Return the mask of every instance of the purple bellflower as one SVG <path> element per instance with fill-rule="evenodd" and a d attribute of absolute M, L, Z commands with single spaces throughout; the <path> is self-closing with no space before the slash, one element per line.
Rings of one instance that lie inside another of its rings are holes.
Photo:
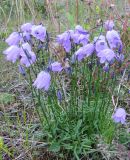
<path fill-rule="evenodd" d="M 77 33 L 72 32 L 74 33 L 72 33 L 71 31 L 71 38 L 75 44 L 79 44 L 79 36 L 81 36 Z"/>
<path fill-rule="evenodd" d="M 22 46 L 21 53 L 20 51 L 21 60 L 20 58 L 20 63 L 26 66 L 27 67 L 28 67 L 36 61 L 36 57 L 35 53 L 31 51 L 31 47 L 28 43 L 24 43 Z"/>
<path fill-rule="evenodd" d="M 36 25 L 38 26 L 34 25 L 33 24 L 31 34 L 37 39 L 43 42 L 44 42 L 46 35 L 46 28 L 41 25 Z"/>
<path fill-rule="evenodd" d="M 85 30 L 84 30 L 82 26 L 78 25 L 75 27 L 75 32 L 80 34 L 84 34 L 85 35 L 89 33 Z"/>
<path fill-rule="evenodd" d="M 94 51 L 94 44 L 92 43 L 90 43 L 86 45 L 85 44 L 84 49 L 86 57 L 90 56 L 90 54 L 91 56 Z"/>
<path fill-rule="evenodd" d="M 23 34 L 23 38 L 25 42 L 30 40 L 31 38 L 31 37 L 30 33 L 26 32 L 23 32 L 22 36 Z"/>
<path fill-rule="evenodd" d="M 22 33 L 23 31 L 23 36 L 25 39 L 25 40 L 29 41 L 31 37 L 30 34 L 31 34 L 32 24 L 30 23 L 26 23 L 22 25 L 21 28 Z"/>
<path fill-rule="evenodd" d="M 13 45 L 11 46 L 4 51 L 3 54 L 7 55 L 6 56 L 6 58 L 7 60 L 13 62 L 14 64 L 19 57 L 20 55 L 20 48 L 15 45 Z"/>
<path fill-rule="evenodd" d="M 87 31 L 82 28 L 82 26 L 78 25 L 76 26 L 74 31 L 72 30 L 70 30 L 71 39 L 72 39 L 74 43 L 78 44 L 82 44 L 83 46 L 87 44 L 89 41 L 89 35 Z"/>
<path fill-rule="evenodd" d="M 22 25 L 21 28 L 22 33 L 23 32 L 27 32 L 31 33 L 32 25 L 31 23 L 26 23 Z"/>
<path fill-rule="evenodd" d="M 83 45 L 83 46 L 87 44 L 88 44 L 89 40 L 89 34 L 85 35 L 84 34 L 80 34 L 78 38 L 79 43 Z"/>
<path fill-rule="evenodd" d="M 22 45 L 22 49 L 25 50 L 29 51 L 27 52 L 31 51 L 31 45 L 30 47 L 29 43 L 23 43 Z"/>
<path fill-rule="evenodd" d="M 126 118 L 126 111 L 122 108 L 118 108 L 114 114 L 112 115 L 112 119 L 115 121 L 113 122 L 125 124 Z"/>
<path fill-rule="evenodd" d="M 57 36 L 57 42 L 64 47 L 64 48 L 67 53 L 70 52 L 71 48 L 70 34 L 70 33 L 66 31 L 66 32 L 63 33 Z"/>
<path fill-rule="evenodd" d="M 100 51 L 108 48 L 108 46 L 104 36 L 100 35 L 99 37 L 95 37 L 94 40 L 95 44 L 95 48 L 97 53 L 100 52 Z"/>
<path fill-rule="evenodd" d="M 121 51 L 122 49 L 122 42 L 119 35 L 117 31 L 113 30 L 109 31 L 108 31 L 106 35 L 106 38 L 108 42 L 111 49 L 115 49 L 118 48 L 119 50 L 119 47 Z"/>
<path fill-rule="evenodd" d="M 26 66 L 26 67 L 30 67 L 30 65 L 32 65 L 36 60 L 36 56 L 34 52 L 30 51 L 27 53 L 23 53 L 22 51 L 21 56 L 20 63 Z M 26 52 L 26 51 L 25 50 L 25 52 Z"/>
<path fill-rule="evenodd" d="M 53 72 L 61 72 L 63 68 L 60 62 L 55 62 L 51 64 L 50 67 Z"/>
<path fill-rule="evenodd" d="M 44 71 L 41 71 L 38 75 L 34 83 L 33 82 L 33 86 L 37 88 L 38 89 L 42 89 L 46 91 L 48 91 L 49 88 L 51 83 L 51 77 L 49 73 Z"/>
<path fill-rule="evenodd" d="M 11 46 L 12 45 L 18 45 L 18 44 L 21 39 L 21 37 L 19 33 L 18 32 L 14 32 L 12 33 L 11 33 L 7 39 L 5 41 L 7 44 Z"/>
<path fill-rule="evenodd" d="M 109 62 L 110 64 L 111 60 L 112 62 L 115 57 L 115 52 L 114 54 L 113 50 L 109 49 L 103 49 L 105 50 L 101 50 L 97 55 L 100 59 L 100 63 L 101 63 Z"/>
<path fill-rule="evenodd" d="M 79 38 L 80 34 L 79 33 L 74 31 L 75 30 L 69 30 L 71 41 L 72 39 L 74 43 L 79 44 Z"/>
<path fill-rule="evenodd" d="M 108 31 L 113 29 L 114 27 L 114 22 L 111 20 L 107 20 L 104 25 L 105 29 L 108 30 Z"/>
<path fill-rule="evenodd" d="M 72 61 L 75 61 L 77 59 L 79 61 L 80 61 L 86 57 L 90 56 L 90 54 L 91 56 L 94 50 L 94 46 L 91 42 L 90 44 L 88 44 L 80 48 L 76 51 L 72 57 Z"/>

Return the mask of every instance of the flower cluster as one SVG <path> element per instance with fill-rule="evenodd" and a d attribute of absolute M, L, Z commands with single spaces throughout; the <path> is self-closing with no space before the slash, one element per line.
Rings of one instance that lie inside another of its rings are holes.
<path fill-rule="evenodd" d="M 101 64 L 105 64 L 103 68 L 105 72 L 109 70 L 109 65 L 115 60 L 113 59 L 117 59 L 117 61 L 122 62 L 124 58 L 124 54 L 121 54 L 123 46 L 119 35 L 118 32 L 113 29 L 115 23 L 111 20 L 109 20 L 105 22 L 105 26 L 104 26 L 107 31 L 106 36 L 102 35 L 96 36 L 92 42 L 90 42 L 89 36 L 90 38 L 90 33 L 84 29 L 83 30 L 83 26 L 77 25 L 74 30 L 69 30 L 57 36 L 56 41 L 59 45 L 61 45 L 68 54 L 70 54 L 71 58 L 71 62 L 75 63 L 76 59 L 79 62 L 95 53 L 96 56 L 98 57 Z M 20 64 L 21 65 L 25 65 L 23 66 L 30 67 L 36 60 L 36 55 L 32 50 L 31 42 L 33 37 L 42 43 L 44 43 L 44 42 L 46 38 L 46 28 L 40 24 L 41 25 L 33 25 L 30 23 L 26 23 L 21 26 L 21 31 L 20 33 L 16 32 L 13 32 L 6 40 L 6 42 L 10 47 L 4 51 L 4 55 L 5 54 L 8 61 L 12 61 L 13 63 L 19 60 Z M 61 72 L 64 68 L 61 62 L 56 61 L 49 65 L 49 71 L 57 72 Z M 73 54 L 72 54 L 71 50 L 74 45 L 78 46 L 78 50 Z M 37 83 L 34 83 L 37 88 L 39 89 L 38 81 L 40 82 L 41 78 L 36 77 L 40 80 L 36 79 Z M 46 75 L 43 71 L 39 74 L 44 76 L 39 76 L 42 77 L 46 77 Z M 48 88 L 44 87 L 42 88 L 47 88 L 45 90 L 49 89 L 48 85 L 47 87 Z M 41 85 L 39 86 L 43 86 L 45 85 Z M 44 81 L 41 82 L 44 83 Z M 50 82 L 50 77 L 49 80 Z"/>
<path fill-rule="evenodd" d="M 104 27 L 106 30 L 106 35 L 101 34 L 93 39 L 92 41 L 89 34 L 92 34 L 85 30 L 82 26 L 78 25 L 76 26 L 74 30 L 68 30 L 61 34 L 56 37 L 56 42 L 59 46 L 63 48 L 64 52 L 68 54 L 65 55 L 69 55 L 69 60 L 71 63 L 75 63 L 76 61 L 80 62 L 93 55 L 97 58 L 103 68 L 104 72 L 108 72 L 111 64 L 116 60 L 121 63 L 124 59 L 124 55 L 122 54 L 123 48 L 122 42 L 119 33 L 115 30 L 114 29 L 114 23 L 112 20 L 108 20 L 107 22 L 106 20 Z M 46 43 L 47 34 L 47 30 L 46 29 L 42 24 L 36 25 L 34 25 L 30 23 L 26 23 L 21 26 L 21 28 L 20 32 L 14 32 L 4 41 L 10 46 L 3 52 L 6 56 L 6 59 L 14 63 L 18 60 L 19 62 L 19 69 L 21 73 L 25 74 L 24 70 L 23 70 L 22 66 L 29 67 L 30 67 L 36 62 L 38 54 L 33 52 L 33 40 L 34 38 L 34 43 L 39 42 L 36 44 L 40 44 L 40 49 L 42 49 L 43 44 Z M 51 76 L 50 72 L 54 72 L 59 73 L 66 69 L 62 61 L 56 60 L 58 61 L 53 61 L 48 65 L 47 63 L 46 69 L 37 74 L 36 80 L 34 81 L 33 86 L 39 89 L 46 91 L 48 91 L 50 87 L 51 83 Z M 123 110 L 119 109 L 113 116 L 114 121 L 123 123 L 125 122 L 125 118 L 126 116 Z M 59 91 L 57 96 L 61 95 Z M 72 49 L 75 48 L 75 50 Z M 37 52 L 36 49 L 35 52 Z"/>
<path fill-rule="evenodd" d="M 14 32 L 11 34 L 9 36 L 5 41 L 9 46 L 9 48 L 8 48 L 3 52 L 6 56 L 7 60 L 13 62 L 13 63 L 19 60 L 21 65 L 26 65 L 24 66 L 28 67 L 36 61 L 36 54 L 32 51 L 31 47 L 31 43 L 30 41 L 32 37 L 34 37 L 38 40 L 42 41 L 43 42 L 45 40 L 46 36 L 46 28 L 44 26 L 40 25 L 33 25 L 30 23 L 26 23 L 21 26 L 21 31 L 19 32 Z"/>
<path fill-rule="evenodd" d="M 65 32 L 60 35 L 57 36 L 57 42 L 64 47 L 64 48 L 66 52 L 70 52 L 70 51 L 72 47 L 72 41 L 76 44 L 82 44 L 83 46 L 87 44 L 89 41 L 89 33 L 85 30 L 81 27 L 83 26 L 77 25 L 75 28 L 75 30 L 70 30 Z"/>

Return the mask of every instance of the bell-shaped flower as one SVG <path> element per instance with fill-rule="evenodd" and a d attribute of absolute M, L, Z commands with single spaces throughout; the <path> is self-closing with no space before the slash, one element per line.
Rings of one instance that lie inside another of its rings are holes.
<path fill-rule="evenodd" d="M 121 48 L 122 50 L 122 42 L 119 35 L 117 31 L 113 30 L 109 31 L 108 31 L 106 35 L 106 38 L 111 49 L 114 49 L 119 48 L 117 49 Z"/>
<path fill-rule="evenodd" d="M 78 38 L 79 43 L 83 45 L 83 46 L 87 44 L 88 44 L 89 40 L 89 34 L 83 35 L 85 34 L 80 34 Z"/>
<path fill-rule="evenodd" d="M 31 51 L 31 45 L 30 47 L 29 43 L 23 43 L 22 45 L 22 49 L 25 50 L 29 51 L 27 52 Z"/>
<path fill-rule="evenodd" d="M 31 37 L 31 30 L 33 25 L 30 23 L 26 23 L 21 26 L 21 30 L 23 33 L 22 34 L 25 41 L 29 41 Z"/>
<path fill-rule="evenodd" d="M 92 43 L 90 43 L 86 45 L 85 44 L 84 49 L 86 57 L 90 56 L 90 54 L 91 56 L 94 51 L 94 44 Z"/>
<path fill-rule="evenodd" d="M 33 25 L 30 23 L 26 23 L 21 26 L 21 30 L 22 32 L 26 32 L 31 33 L 31 29 Z"/>
<path fill-rule="evenodd" d="M 100 35 L 102 36 L 96 37 L 94 39 L 96 52 L 98 52 L 96 53 L 100 52 L 100 51 L 108 48 L 108 46 L 104 36 Z"/>
<path fill-rule="evenodd" d="M 31 34 L 37 39 L 43 42 L 44 42 L 46 35 L 46 28 L 41 25 L 36 25 L 38 26 L 34 25 L 33 24 Z"/>
<path fill-rule="evenodd" d="M 35 53 L 31 51 L 31 47 L 28 43 L 24 43 L 22 46 L 20 54 L 21 58 L 20 59 L 20 63 L 26 66 L 27 67 L 28 67 L 36 61 L 36 57 Z"/>
<path fill-rule="evenodd" d="M 41 71 L 38 75 L 36 79 L 33 84 L 33 86 L 37 88 L 38 89 L 42 89 L 46 91 L 48 91 L 49 88 L 51 83 L 51 77 L 49 73 L 44 71 Z"/>
<path fill-rule="evenodd" d="M 113 59 L 115 58 L 115 52 L 114 54 L 113 50 L 109 49 L 103 49 L 105 50 L 101 50 L 97 55 L 100 59 L 100 63 L 110 62 L 114 60 Z"/>
<path fill-rule="evenodd" d="M 82 26 L 78 25 L 75 27 L 75 32 L 80 34 L 84 34 L 85 35 L 89 33 L 85 30 L 84 30 Z"/>
<path fill-rule="evenodd" d="M 27 53 L 23 53 L 23 52 L 19 55 L 21 55 L 20 63 L 26 66 L 26 67 L 30 67 L 30 65 L 31 65 L 36 61 L 36 57 L 35 53 L 31 51 L 28 52 L 24 51 Z"/>
<path fill-rule="evenodd" d="M 79 33 L 75 33 L 75 31 L 71 30 L 69 30 L 71 41 L 72 39 L 74 43 L 79 44 Z"/>
<path fill-rule="evenodd" d="M 72 39 L 74 43 L 78 44 L 82 44 L 83 46 L 87 44 L 88 44 L 89 40 L 89 35 L 87 31 L 83 29 L 79 24 L 78 27 L 77 25 L 74 31 L 72 30 L 68 31 L 70 32 L 71 39 Z"/>
<path fill-rule="evenodd" d="M 57 36 L 57 42 L 62 46 L 63 46 L 66 52 L 70 52 L 71 48 L 70 34 L 70 33 L 66 31 L 66 32 L 63 33 Z"/>
<path fill-rule="evenodd" d="M 95 45 L 95 48 L 97 53 L 100 52 L 100 51 L 108 48 L 108 46 L 106 42 L 107 41 L 102 40 L 98 40 Z"/>
<path fill-rule="evenodd" d="M 6 58 L 7 60 L 13 62 L 14 64 L 19 57 L 20 55 L 20 48 L 15 45 L 13 45 L 11 46 L 4 51 L 3 54 L 7 55 L 6 56 Z"/>
<path fill-rule="evenodd" d="M 84 52 L 84 48 L 82 47 L 78 49 L 72 56 L 72 62 L 73 64 L 76 60 L 80 61 L 86 56 Z"/>
<path fill-rule="evenodd" d="M 109 31 L 110 29 L 111 31 L 114 27 L 114 22 L 111 20 L 107 20 L 104 25 L 104 28 Z"/>
<path fill-rule="evenodd" d="M 31 38 L 31 34 L 28 32 L 23 32 L 22 34 L 24 42 L 26 42 L 30 40 Z"/>
<path fill-rule="evenodd" d="M 11 33 L 7 39 L 5 41 L 7 44 L 11 46 L 12 45 L 18 45 L 18 44 L 21 39 L 21 35 L 17 32 L 12 32 L 14 33 Z"/>
<path fill-rule="evenodd" d="M 90 56 L 90 54 L 91 56 L 94 51 L 94 46 L 91 42 L 90 44 L 88 44 L 80 48 L 76 51 L 72 57 L 73 60 L 76 59 L 79 61 L 80 61 L 86 57 Z"/>
<path fill-rule="evenodd" d="M 50 66 L 51 71 L 56 72 L 61 72 L 63 68 L 61 63 L 56 61 L 57 62 L 52 63 Z"/>
<path fill-rule="evenodd" d="M 114 122 L 119 123 L 125 124 L 126 118 L 126 111 L 122 108 L 118 108 L 112 116 L 112 120 L 113 118 Z"/>

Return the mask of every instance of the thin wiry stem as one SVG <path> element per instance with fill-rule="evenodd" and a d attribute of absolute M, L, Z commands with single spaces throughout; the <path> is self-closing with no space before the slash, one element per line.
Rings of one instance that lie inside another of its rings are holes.
<path fill-rule="evenodd" d="M 126 67 L 123 73 L 122 77 L 119 84 L 117 92 L 117 95 L 119 95 L 121 87 L 125 76 L 126 71 Z M 115 103 L 114 96 L 112 94 L 112 101 L 114 106 L 114 110 L 116 110 L 118 105 L 119 100 L 119 96 L 117 98 Z"/>

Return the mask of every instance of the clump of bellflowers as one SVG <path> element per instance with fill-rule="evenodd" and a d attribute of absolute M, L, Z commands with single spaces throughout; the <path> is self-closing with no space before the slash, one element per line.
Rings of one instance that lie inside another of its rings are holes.
<path fill-rule="evenodd" d="M 79 158 L 93 146 L 93 140 L 96 135 L 101 135 L 107 143 L 112 142 L 113 137 L 108 134 L 104 134 L 104 132 L 114 135 L 115 122 L 125 124 L 126 112 L 120 108 L 113 114 L 113 106 L 111 102 L 111 94 L 113 93 L 115 85 L 115 79 L 111 77 L 111 73 L 114 72 L 114 68 L 118 63 L 122 64 L 124 59 L 123 46 L 119 32 L 114 29 L 114 21 L 106 21 L 104 26 L 106 31 L 105 33 L 100 33 L 99 36 L 93 38 L 91 31 L 86 31 L 82 26 L 78 25 L 72 30 L 68 30 L 58 35 L 56 35 L 55 40 L 51 40 L 50 35 L 46 27 L 41 24 L 35 25 L 37 24 L 27 23 L 22 25 L 19 32 L 14 32 L 4 41 L 10 46 L 3 52 L 7 60 L 18 64 L 19 71 L 28 81 L 30 85 L 30 90 L 34 99 L 40 122 L 48 134 L 48 140 L 50 147 L 57 145 L 58 151 L 64 150 L 73 155 L 73 157 Z"/>

